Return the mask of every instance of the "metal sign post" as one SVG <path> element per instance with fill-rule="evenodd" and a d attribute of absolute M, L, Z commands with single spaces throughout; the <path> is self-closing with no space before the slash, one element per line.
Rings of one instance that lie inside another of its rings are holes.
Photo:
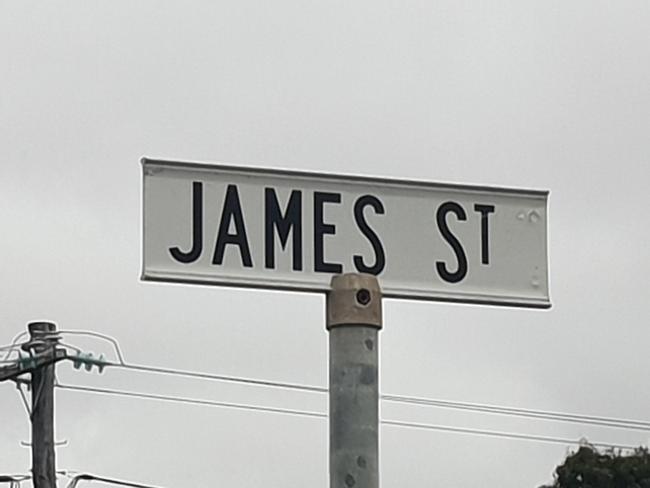
<path fill-rule="evenodd" d="M 330 450 L 330 488 L 379 488 L 378 429 L 379 416 L 378 409 L 378 333 L 382 326 L 382 300 L 378 280 L 372 275 L 346 274 L 333 277 L 327 297 L 327 314 L 326 325 L 329 332 L 329 394 Z"/>

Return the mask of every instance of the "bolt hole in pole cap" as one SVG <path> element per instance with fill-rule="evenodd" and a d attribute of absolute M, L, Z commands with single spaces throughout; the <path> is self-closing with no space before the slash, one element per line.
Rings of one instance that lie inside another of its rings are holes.
<path fill-rule="evenodd" d="M 355 325 L 364 326 L 373 326 L 380 330 L 382 326 L 382 315 L 381 290 L 377 279 L 374 275 L 355 273 L 348 273 L 333 276 L 327 299 L 327 319 L 326 326 L 328 330 L 334 327 Z"/>

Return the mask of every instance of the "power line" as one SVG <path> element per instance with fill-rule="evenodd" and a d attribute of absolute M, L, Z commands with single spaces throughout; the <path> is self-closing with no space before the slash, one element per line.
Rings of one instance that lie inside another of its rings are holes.
<path fill-rule="evenodd" d="M 31 475 L 24 475 L 21 474 L 17 475 L 0 475 L 0 484 L 8 483 L 10 488 L 20 488 L 22 482 L 30 479 Z"/>
<path fill-rule="evenodd" d="M 197 399 L 186 397 L 168 395 L 152 394 L 122 390 L 88 387 L 76 385 L 69 385 L 58 383 L 55 387 L 65 390 L 77 391 L 137 398 L 189 404 L 238 409 L 264 412 L 288 414 L 308 417 L 327 418 L 326 414 L 316 412 L 270 407 L 265 407 L 253 405 Z"/>
<path fill-rule="evenodd" d="M 382 394 L 379 399 L 390 402 L 471 411 L 508 416 L 520 417 L 608 427 L 642 431 L 650 431 L 650 422 L 640 420 L 626 419 L 559 412 L 476 403 L 424 398 L 398 395 Z M 228 375 L 222 375 L 184 370 L 105 361 L 105 366 L 150 373 L 211 380 L 308 392 L 313 393 L 328 393 L 327 388 L 294 383 L 261 380 Z"/>
<path fill-rule="evenodd" d="M 381 395 L 381 399 L 385 401 L 435 407 L 456 409 L 523 417 L 583 424 L 622 428 L 645 431 L 650 431 L 650 422 L 635 420 L 592 416 L 577 414 L 508 407 L 484 404 L 412 397 L 392 395 Z"/>
<path fill-rule="evenodd" d="M 536 409 L 521 408 L 466 402 L 387 394 L 380 396 L 380 400 L 397 403 L 471 411 L 508 416 L 582 424 L 650 432 L 650 422 L 646 421 L 560 412 L 547 411 Z M 119 362 L 102 361 L 104 365 L 137 371 L 219 381 L 316 393 L 329 393 L 327 388 L 294 383 L 263 380 L 234 376 L 191 371 L 126 363 L 117 340 L 113 337 L 91 331 L 81 330 L 62 330 L 58 334 L 72 334 L 96 337 L 111 343 L 115 350 Z M 14 345 L 21 337 L 21 333 L 12 340 Z M 78 351 L 74 346 L 68 346 Z"/>
<path fill-rule="evenodd" d="M 58 331 L 59 336 L 65 334 L 72 335 L 76 335 L 93 337 L 98 338 L 111 343 L 115 351 L 117 357 L 120 362 L 115 364 L 124 364 L 123 355 L 118 341 L 112 336 L 92 331 L 82 330 L 62 330 Z"/>
<path fill-rule="evenodd" d="M 387 420 L 382 420 L 381 423 L 385 425 L 410 428 L 440 431 L 445 432 L 466 434 L 502 438 L 524 440 L 567 445 L 578 445 L 583 442 L 578 440 L 563 438 L 534 435 L 496 431 L 464 428 L 429 424 Z M 593 442 L 589 442 L 588 444 L 595 447 L 612 448 L 630 450 L 634 450 L 637 446 L 615 444 L 611 443 Z"/>
<path fill-rule="evenodd" d="M 130 397 L 145 399 L 216 407 L 220 407 L 285 414 L 318 418 L 328 418 L 326 414 L 315 412 L 269 407 L 205 400 L 183 397 L 145 393 L 121 390 L 98 388 L 74 385 L 56 384 L 57 387 L 65 390 Z M 440 425 L 399 421 L 386 419 L 379 422 L 383 425 L 430 430 L 445 432 L 484 436 L 491 437 L 533 441 L 566 445 L 580 445 L 581 441 L 572 439 L 515 433 L 446 426 Z M 633 450 L 636 446 L 600 442 L 590 443 L 595 447 L 602 447 Z"/>
<path fill-rule="evenodd" d="M 101 477 L 86 473 L 83 473 L 72 477 L 70 482 L 67 486 L 67 488 L 76 488 L 77 484 L 82 480 L 91 481 L 98 481 L 115 485 L 136 488 L 159 488 L 149 485 L 145 485 L 128 481 L 125 481 L 102 477 Z"/>
<path fill-rule="evenodd" d="M 251 385 L 277 388 L 295 390 L 316 393 L 327 393 L 329 389 L 322 387 L 318 387 L 293 383 L 262 380 L 226 375 L 221 375 L 168 368 L 156 367 L 125 363 L 103 362 L 106 366 L 144 372 L 177 376 L 237 383 Z"/>
<path fill-rule="evenodd" d="M 24 337 L 25 337 L 29 334 L 26 332 L 21 332 L 16 335 L 9 346 L 4 346 L 3 349 L 9 349 L 9 350 L 4 356 L 1 360 L 7 360 L 11 354 L 15 349 L 17 346 L 21 346 L 23 344 L 18 344 L 18 341 Z"/>

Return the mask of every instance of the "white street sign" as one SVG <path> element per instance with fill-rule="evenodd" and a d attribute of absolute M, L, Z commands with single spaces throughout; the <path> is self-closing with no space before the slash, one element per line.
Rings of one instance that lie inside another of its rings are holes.
<path fill-rule="evenodd" d="M 310 291 L 328 291 L 331 275 L 343 272 L 360 272 L 376 274 L 386 297 L 546 308 L 550 307 L 547 258 L 547 191 L 540 191 L 398 180 L 196 163 L 144 160 L 143 165 L 143 280 Z"/>

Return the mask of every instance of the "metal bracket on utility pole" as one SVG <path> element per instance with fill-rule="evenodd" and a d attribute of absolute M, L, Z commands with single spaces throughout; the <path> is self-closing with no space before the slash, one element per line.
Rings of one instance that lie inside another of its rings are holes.
<path fill-rule="evenodd" d="M 66 350 L 59 348 L 47 351 L 30 356 L 18 358 L 15 363 L 6 366 L 0 367 L 0 382 L 11 379 L 19 380 L 17 377 L 27 373 L 31 373 L 38 369 L 62 360 L 67 359 L 68 355 Z"/>
<path fill-rule="evenodd" d="M 378 280 L 372 275 L 350 273 L 334 276 L 331 282 L 331 289 L 327 296 L 327 319 L 326 326 L 329 332 L 329 411 L 330 433 L 330 488 L 379 488 L 378 435 L 379 414 L 378 409 L 379 394 L 378 387 L 378 333 L 382 326 L 382 300 Z"/>

